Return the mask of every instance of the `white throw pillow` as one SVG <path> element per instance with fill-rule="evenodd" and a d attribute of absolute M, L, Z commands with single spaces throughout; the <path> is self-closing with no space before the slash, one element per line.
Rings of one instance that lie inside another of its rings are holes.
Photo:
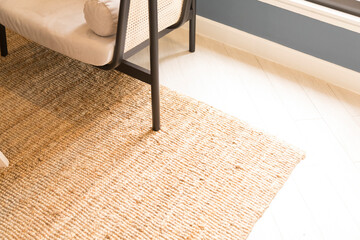
<path fill-rule="evenodd" d="M 120 4 L 120 0 L 86 0 L 84 7 L 84 13 L 85 19 L 87 23 L 91 30 L 92 30 L 97 34 L 101 36 L 110 36 L 116 33 L 118 18 L 119 8 Z"/>

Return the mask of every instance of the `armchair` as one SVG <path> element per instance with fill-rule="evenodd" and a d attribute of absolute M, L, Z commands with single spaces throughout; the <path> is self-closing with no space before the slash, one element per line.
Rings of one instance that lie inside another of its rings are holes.
<path fill-rule="evenodd" d="M 115 35 L 110 37 L 101 37 L 92 32 L 86 25 L 82 10 L 85 0 L 70 0 L 54 1 L 32 0 L 0 0 L 0 40 L 1 56 L 5 57 L 8 53 L 5 26 L 23 36 L 48 48 L 85 63 L 90 64 L 105 70 L 117 70 L 129 75 L 151 85 L 152 116 L 154 132 L 160 130 L 160 107 L 158 39 L 189 21 L 190 25 L 189 38 L 189 52 L 195 52 L 196 0 L 121 0 L 120 2 L 117 31 Z M 125 60 L 144 48 L 150 45 L 150 70 L 141 67 Z"/>

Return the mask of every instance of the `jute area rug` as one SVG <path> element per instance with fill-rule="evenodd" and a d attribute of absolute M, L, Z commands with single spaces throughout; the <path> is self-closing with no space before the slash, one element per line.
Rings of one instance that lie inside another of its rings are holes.
<path fill-rule="evenodd" d="M 13 33 L 8 36 L 10 55 L 0 60 L 0 148 L 10 160 L 10 167 L 0 170 L 0 239 L 246 239 L 256 221 L 260 218 L 295 166 L 305 156 L 302 152 L 276 139 L 250 127 L 246 124 L 209 106 L 165 88 L 161 89 L 162 111 L 162 130 L 158 132 L 151 131 L 150 86 L 114 71 L 103 71 L 70 59 L 32 43 Z"/>

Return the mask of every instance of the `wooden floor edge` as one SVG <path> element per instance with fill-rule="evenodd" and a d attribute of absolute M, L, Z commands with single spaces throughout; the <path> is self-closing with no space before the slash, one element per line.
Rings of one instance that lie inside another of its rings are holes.
<path fill-rule="evenodd" d="M 0 150 L 0 168 L 4 167 L 8 167 L 9 166 L 9 162 L 8 160 L 2 152 Z"/>

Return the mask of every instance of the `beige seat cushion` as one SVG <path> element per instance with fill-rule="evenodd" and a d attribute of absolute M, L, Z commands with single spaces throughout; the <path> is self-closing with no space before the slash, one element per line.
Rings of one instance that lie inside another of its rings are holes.
<path fill-rule="evenodd" d="M 101 37 L 97 35 L 90 30 L 85 21 L 83 11 L 85 0 L 63 0 L 59 1 L 53 0 L 0 0 L 0 23 L 25 37 L 46 47 L 80 61 L 97 66 L 101 66 L 108 63 L 112 60 L 115 41 L 115 36 L 107 37 Z M 128 29 L 128 33 L 126 39 L 125 51 L 129 50 L 148 38 L 148 13 L 147 0 L 131 0 Z M 159 31 L 168 27 L 177 22 L 181 14 L 181 8 L 183 0 L 159 0 Z"/>

